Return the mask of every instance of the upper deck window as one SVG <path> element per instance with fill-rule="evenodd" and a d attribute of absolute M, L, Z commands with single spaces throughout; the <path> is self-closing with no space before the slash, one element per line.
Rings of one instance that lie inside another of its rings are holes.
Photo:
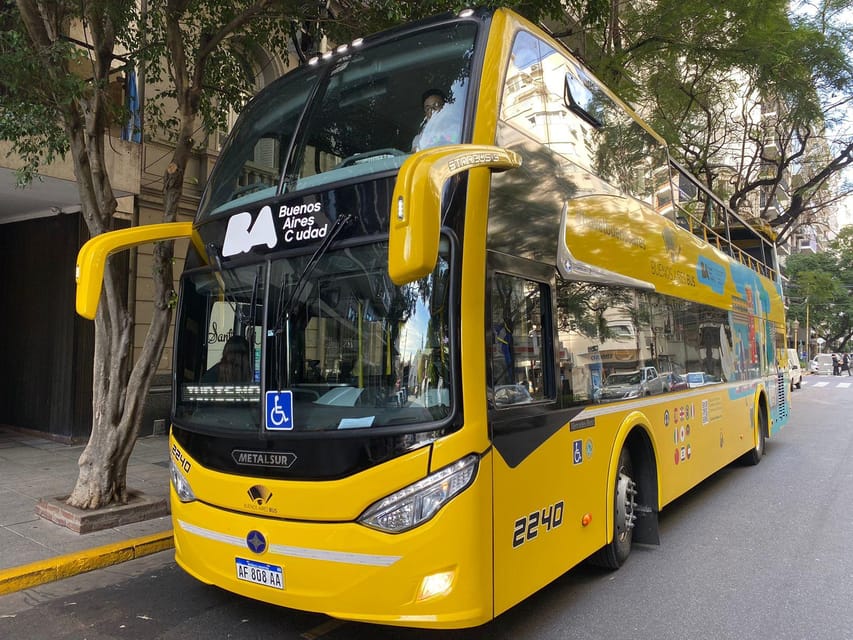
<path fill-rule="evenodd" d="M 471 84 L 470 72 L 477 26 L 472 22 L 454 22 L 437 28 L 410 33 L 350 52 L 312 70 L 300 69 L 279 80 L 257 96 L 240 117 L 214 171 L 200 209 L 201 218 L 253 204 L 284 191 L 298 191 L 371 174 L 396 170 L 413 150 L 413 141 L 418 138 L 418 148 L 462 142 L 463 118 Z M 422 96 L 429 90 L 439 90 L 444 97 L 443 105 L 426 119 Z"/>
<path fill-rule="evenodd" d="M 284 160 L 283 156 L 290 147 L 302 112 L 317 82 L 317 76 L 300 70 L 266 88 L 247 106 L 231 133 L 212 173 L 200 207 L 199 217 L 204 218 L 234 207 L 245 206 L 277 191 Z"/>
<path fill-rule="evenodd" d="M 556 155 L 551 157 L 558 162 L 564 157 L 560 172 L 572 180 L 577 191 L 574 195 L 610 193 L 627 194 L 660 210 L 671 201 L 666 149 L 624 105 L 613 99 L 600 83 L 577 61 L 531 33 L 521 31 L 516 34 L 508 67 L 501 107 L 501 121 L 530 140 L 540 144 Z M 504 130 L 499 133 L 498 144 L 509 143 L 514 134 Z"/>

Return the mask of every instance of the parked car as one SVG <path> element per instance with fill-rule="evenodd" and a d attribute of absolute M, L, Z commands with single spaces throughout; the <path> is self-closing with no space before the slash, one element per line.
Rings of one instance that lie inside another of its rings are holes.
<path fill-rule="evenodd" d="M 513 385 L 499 385 L 495 387 L 494 394 L 494 401 L 497 406 L 502 406 L 520 404 L 526 404 L 534 401 L 526 386 L 522 384 L 515 384 Z"/>
<path fill-rule="evenodd" d="M 701 372 L 688 372 L 685 377 L 689 387 L 692 388 L 721 383 L 723 381 L 721 377 L 713 375 L 711 373 Z"/>
<path fill-rule="evenodd" d="M 664 380 L 664 391 L 668 392 L 688 389 L 689 385 L 684 377 L 674 372 L 665 372 L 662 376 Z"/>
<path fill-rule="evenodd" d="M 792 392 L 794 388 L 801 389 L 802 381 L 802 370 L 798 355 L 795 349 L 787 349 L 787 354 L 788 368 L 790 380 L 790 388 Z"/>
<path fill-rule="evenodd" d="M 810 362 L 809 369 L 812 373 L 822 375 L 833 375 L 832 358 L 831 354 L 819 354 Z"/>
<path fill-rule="evenodd" d="M 649 366 L 638 370 L 613 373 L 607 376 L 601 389 L 600 401 L 607 402 L 663 393 L 664 389 L 664 379 L 658 373 L 655 367 Z"/>
<path fill-rule="evenodd" d="M 694 388 L 704 386 L 706 383 L 705 376 L 704 372 L 699 371 L 697 372 L 688 372 L 686 375 L 686 381 L 689 388 Z"/>

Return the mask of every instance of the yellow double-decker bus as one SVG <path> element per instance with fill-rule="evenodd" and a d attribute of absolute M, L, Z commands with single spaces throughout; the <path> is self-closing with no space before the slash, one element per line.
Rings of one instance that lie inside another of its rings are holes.
<path fill-rule="evenodd" d="M 755 232 L 670 159 L 664 142 L 550 35 L 510 11 L 465 10 L 355 41 L 286 75 L 260 92 L 241 115 L 212 173 L 194 223 L 140 227 L 98 236 L 80 250 L 78 310 L 90 318 L 96 313 L 104 256 L 132 245 L 170 237 L 191 237 L 177 309 L 171 437 L 171 498 L 177 563 L 197 579 L 255 599 L 352 620 L 438 628 L 474 626 L 492 619 L 585 559 L 613 569 L 625 563 L 633 543 L 658 543 L 658 511 L 716 471 L 739 458 L 755 465 L 788 416 L 788 387 L 777 357 L 785 345 L 784 311 L 772 242 Z"/>

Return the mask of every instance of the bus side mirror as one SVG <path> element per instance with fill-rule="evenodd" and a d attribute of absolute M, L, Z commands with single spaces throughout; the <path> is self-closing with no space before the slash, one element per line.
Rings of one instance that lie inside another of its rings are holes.
<path fill-rule="evenodd" d="M 436 147 L 415 153 L 404 162 L 398 175 L 392 199 L 389 245 L 388 271 L 391 279 L 398 286 L 423 278 L 433 271 L 437 260 L 439 241 L 442 191 L 446 180 L 453 175 L 472 168 L 488 167 L 495 171 L 503 171 L 521 166 L 521 156 L 512 151 L 489 145 L 464 145 L 460 144 Z"/>
<path fill-rule="evenodd" d="M 87 319 L 94 319 L 96 313 L 102 287 L 105 264 L 107 257 L 114 252 L 149 243 L 174 239 L 193 238 L 193 224 L 188 222 L 145 225 L 104 233 L 90 239 L 83 245 L 78 253 L 76 269 L 76 312 Z"/>

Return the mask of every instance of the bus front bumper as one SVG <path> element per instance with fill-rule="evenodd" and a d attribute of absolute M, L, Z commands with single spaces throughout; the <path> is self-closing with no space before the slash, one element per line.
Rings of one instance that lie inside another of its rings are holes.
<path fill-rule="evenodd" d="M 480 625 L 492 618 L 491 545 L 481 543 L 492 536 L 470 521 L 476 507 L 476 483 L 427 523 L 407 533 L 391 535 L 353 523 L 293 522 L 224 510 L 201 502 L 180 503 L 172 490 L 172 508 L 177 564 L 196 579 L 254 599 L 296 609 L 324 613 L 337 618 L 392 625 L 433 628 L 456 628 Z M 437 584 L 449 585 L 445 592 L 424 593 Z"/>

